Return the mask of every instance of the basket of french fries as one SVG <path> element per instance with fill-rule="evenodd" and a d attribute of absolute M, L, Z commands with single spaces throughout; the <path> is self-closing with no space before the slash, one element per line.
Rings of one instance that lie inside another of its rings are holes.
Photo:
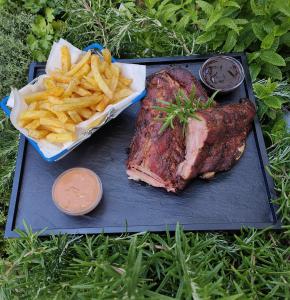
<path fill-rule="evenodd" d="M 10 119 L 12 123 L 20 132 L 26 136 L 37 151 L 46 161 L 56 161 L 63 157 L 78 145 L 106 123 L 117 116 L 126 108 L 144 97 L 145 93 L 146 67 L 141 65 L 128 64 L 116 62 L 108 49 L 104 49 L 98 44 L 88 47 L 89 51 L 82 51 L 65 40 L 61 39 L 53 45 L 46 65 L 45 74 L 38 77 L 20 90 L 13 89 L 8 99 L 2 107 L 6 113 L 11 107 Z M 90 48 L 97 48 L 97 53 L 92 52 Z"/>

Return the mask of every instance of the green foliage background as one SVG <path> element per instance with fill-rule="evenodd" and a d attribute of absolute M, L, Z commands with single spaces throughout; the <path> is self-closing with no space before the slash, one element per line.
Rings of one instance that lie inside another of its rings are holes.
<path fill-rule="evenodd" d="M 290 299 L 289 283 L 290 275 L 289 252 L 290 228 L 290 199 L 290 139 L 283 116 L 290 103 L 289 71 L 290 15 L 290 0 L 266 0 L 206 1 L 196 0 L 170 1 L 166 0 L 124 1 L 84 0 L 69 1 L 51 0 L 0 0 L 0 96 L 8 94 L 11 86 L 21 87 L 27 80 L 27 67 L 32 60 L 45 61 L 53 41 L 62 36 L 80 48 L 97 41 L 112 49 L 114 56 L 133 57 L 177 55 L 190 55 L 194 53 L 246 51 L 259 107 L 258 113 L 269 148 L 270 165 L 268 170 L 274 178 L 279 197 L 277 201 L 284 224 L 284 231 L 280 233 L 268 231 L 244 230 L 238 234 L 184 233 L 178 226 L 175 236 L 144 233 L 114 237 L 102 235 L 86 237 L 63 236 L 40 239 L 28 229 L 18 240 L 0 240 L 0 299 L 67 299 L 91 298 L 102 299 L 253 299 Z M 2 236 L 4 230 L 16 156 L 18 135 L 1 112 L 0 131 L 0 220 Z"/>

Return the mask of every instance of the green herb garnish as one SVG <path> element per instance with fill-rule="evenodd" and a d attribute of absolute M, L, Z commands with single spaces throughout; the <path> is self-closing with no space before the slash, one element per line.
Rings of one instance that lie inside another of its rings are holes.
<path fill-rule="evenodd" d="M 169 127 L 174 128 L 174 121 L 177 117 L 183 126 L 183 132 L 185 132 L 185 129 L 188 122 L 189 118 L 194 118 L 199 120 L 196 114 L 197 111 L 209 108 L 213 106 L 214 102 L 214 98 L 219 91 L 216 91 L 207 101 L 203 101 L 199 98 L 196 97 L 195 90 L 194 85 L 189 96 L 187 96 L 183 90 L 179 89 L 176 95 L 175 102 L 168 102 L 163 100 L 157 99 L 158 102 L 163 104 L 166 106 L 154 106 L 153 108 L 162 112 L 165 112 L 165 116 L 157 119 L 164 122 L 158 133 L 162 133 Z"/>

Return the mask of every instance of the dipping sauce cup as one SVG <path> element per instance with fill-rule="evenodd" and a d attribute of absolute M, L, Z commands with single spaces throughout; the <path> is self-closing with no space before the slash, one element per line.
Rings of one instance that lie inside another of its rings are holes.
<path fill-rule="evenodd" d="M 83 168 L 72 168 L 62 173 L 55 181 L 52 188 L 52 198 L 54 202 L 58 209 L 65 213 L 69 215 L 77 216 L 86 214 L 93 210 L 99 203 L 102 197 L 103 192 L 101 180 L 94 172 L 89 169 Z"/>
<path fill-rule="evenodd" d="M 218 90 L 222 93 L 230 92 L 239 87 L 245 78 L 243 66 L 241 64 L 238 60 L 232 57 L 228 56 L 215 56 L 206 60 L 201 67 L 199 71 L 199 75 L 201 80 L 206 87 L 212 91 L 216 91 Z"/>

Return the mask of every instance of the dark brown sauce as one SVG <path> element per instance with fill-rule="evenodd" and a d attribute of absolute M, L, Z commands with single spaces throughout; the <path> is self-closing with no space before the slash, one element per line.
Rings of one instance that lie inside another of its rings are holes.
<path fill-rule="evenodd" d="M 203 74 L 202 72 L 203 79 L 209 86 L 216 89 L 225 90 L 230 89 L 234 87 L 241 82 L 242 77 L 240 68 L 235 62 L 229 59 L 221 57 L 216 57 L 218 58 L 213 59 L 206 63 L 203 69 Z"/>

